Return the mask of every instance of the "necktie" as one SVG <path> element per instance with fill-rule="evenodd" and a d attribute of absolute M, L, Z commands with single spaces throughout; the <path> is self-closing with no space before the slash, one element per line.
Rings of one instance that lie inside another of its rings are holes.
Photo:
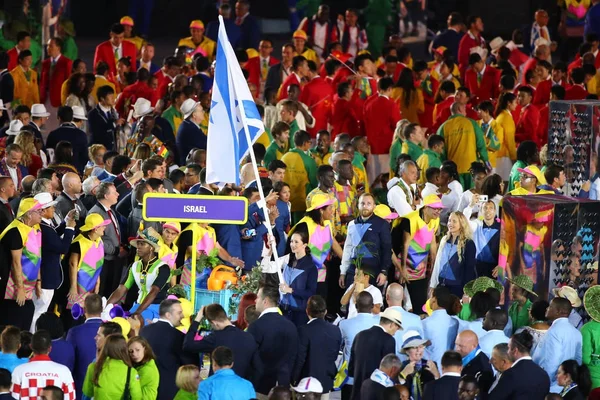
<path fill-rule="evenodd" d="M 263 58 L 262 63 L 261 70 L 262 80 L 265 80 L 267 77 L 268 71 L 268 67 L 267 60 Z"/>
<path fill-rule="evenodd" d="M 121 236 L 117 221 L 112 210 L 110 208 L 108 211 L 108 214 L 110 218 L 116 233 L 118 239 L 119 245 L 121 242 Z"/>
<path fill-rule="evenodd" d="M 240 26 L 242 23 L 243 19 L 241 17 L 237 17 L 235 22 L 237 26 Z"/>
<path fill-rule="evenodd" d="M 119 59 L 119 49 L 117 48 L 115 48 L 114 53 L 115 60 L 115 64 L 117 64 Z"/>
<path fill-rule="evenodd" d="M 29 81 L 30 83 L 31 77 L 31 70 L 26 70 L 28 71 L 24 72 L 25 77 L 28 83 Z"/>
<path fill-rule="evenodd" d="M 478 85 L 481 83 L 482 79 L 482 75 L 480 74 L 478 74 L 477 77 L 477 81 Z"/>
<path fill-rule="evenodd" d="M 51 61 L 50 71 L 50 75 L 52 76 L 56 66 L 56 61 L 57 60 L 53 59 Z"/>
<path fill-rule="evenodd" d="M 9 214 L 14 218 L 14 214 L 12 209 L 9 203 L 4 203 L 4 206 L 9 210 Z"/>

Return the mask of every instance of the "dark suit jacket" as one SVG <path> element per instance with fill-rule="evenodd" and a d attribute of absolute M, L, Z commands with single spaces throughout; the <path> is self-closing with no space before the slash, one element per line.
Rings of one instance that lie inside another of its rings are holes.
<path fill-rule="evenodd" d="M 120 251 L 120 243 L 119 237 L 123 238 L 123 234 L 117 233 L 117 231 L 112 223 L 107 225 L 102 239 L 104 246 L 105 260 L 113 260 L 117 259 Z M 97 213 L 101 215 L 105 220 L 110 219 L 110 217 L 101 204 L 97 203 L 91 210 L 90 208 L 89 214 L 93 213 Z M 117 212 L 113 209 L 112 211 L 118 223 L 120 217 Z"/>
<path fill-rule="evenodd" d="M 185 337 L 183 345 L 183 350 L 191 353 L 203 353 L 210 354 L 216 348 L 220 346 L 225 346 L 231 349 L 234 355 L 234 364 L 232 368 L 237 375 L 248 380 L 253 376 L 258 376 L 260 368 L 260 358 L 258 354 L 258 347 L 252 335 L 239 329 L 232 325 L 227 327 L 223 330 L 213 331 L 201 340 L 194 340 L 199 327 L 199 322 L 193 321 Z M 213 376 L 212 362 L 208 374 Z"/>
<path fill-rule="evenodd" d="M 13 400 L 13 398 L 11 394 L 9 393 L 4 393 L 6 394 L 1 394 L 0 396 L 0 400 Z"/>
<path fill-rule="evenodd" d="M 88 210 L 80 198 L 74 201 L 69 198 L 63 191 L 56 199 L 57 203 L 56 208 L 60 213 L 61 216 L 65 217 L 70 211 L 74 209 L 76 204 L 78 207 L 79 215 L 79 219 L 77 222 L 77 229 L 85 223 L 85 219 L 87 215 Z"/>
<path fill-rule="evenodd" d="M 88 366 L 96 357 L 96 347 L 95 336 L 102 322 L 101 318 L 94 318 L 85 321 L 82 325 L 72 327 L 68 332 L 66 340 L 73 345 L 75 352 L 75 367 L 73 371 L 73 376 L 75 383 L 77 394 L 77 398 L 81 398 L 83 384 Z"/>
<path fill-rule="evenodd" d="M 279 64 L 274 65 L 269 68 L 265 85 L 265 89 L 270 88 L 273 90 L 277 91 L 281 85 L 283 80 L 282 77 L 282 70 L 283 66 L 280 62 Z"/>
<path fill-rule="evenodd" d="M 278 313 L 267 313 L 251 324 L 247 331 L 252 334 L 258 346 L 259 353 L 263 368 L 263 372 L 260 377 L 254 379 L 254 387 L 257 392 L 263 394 L 268 394 L 271 388 L 277 385 L 282 386 L 290 386 L 292 370 L 297 356 L 298 348 L 298 334 L 295 325 L 290 321 Z"/>
<path fill-rule="evenodd" d="M 548 374 L 540 367 L 531 360 L 520 360 L 514 365 L 502 374 L 498 383 L 494 389 L 488 396 L 488 400 L 543 400 L 549 392 L 550 386 L 550 380 Z"/>
<path fill-rule="evenodd" d="M 458 400 L 458 393 L 457 393 L 460 377 L 452 376 L 444 376 L 439 379 L 432 381 L 426 384 L 424 388 L 423 400 Z"/>
<path fill-rule="evenodd" d="M 370 379 L 366 379 L 368 380 L 364 381 L 361 387 L 360 398 L 362 400 L 384 400 L 383 395 L 386 388 L 382 385 Z"/>
<path fill-rule="evenodd" d="M 373 371 L 378 368 L 383 357 L 391 353 L 396 353 L 394 337 L 383 330 L 381 326 L 377 325 L 359 333 L 356 336 L 352 345 L 348 375 L 354 377 L 354 382 L 351 399 L 356 400 L 360 399 L 361 387 L 362 383 L 369 378 Z"/>
<path fill-rule="evenodd" d="M 296 382 L 305 377 L 316 377 L 323 386 L 323 393 L 327 393 L 332 390 L 335 377 L 337 370 L 335 363 L 339 353 L 342 343 L 341 333 L 339 328 L 322 319 L 317 318 L 298 328 L 299 342 L 298 356 L 294 367 L 293 378 Z"/>
<path fill-rule="evenodd" d="M 477 378 L 479 384 L 480 392 L 484 394 L 482 397 L 484 398 L 494 380 L 493 371 L 488 357 L 481 351 L 476 357 L 463 367 L 461 376 L 469 375 Z"/>
<path fill-rule="evenodd" d="M 176 143 L 181 165 L 185 165 L 185 159 L 191 149 L 195 148 L 200 149 L 206 149 L 207 145 L 207 137 L 203 131 L 196 124 L 190 120 L 185 120 L 179 126 L 176 139 Z"/>
<path fill-rule="evenodd" d="M 150 64 L 150 74 L 153 75 L 160 70 L 160 67 L 152 62 Z M 141 66 L 141 60 L 138 60 L 137 63 L 137 70 L 138 68 L 138 71 Z"/>
<path fill-rule="evenodd" d="M 240 48 L 247 49 L 249 48 L 258 49 L 261 35 L 260 25 L 259 27 L 258 21 L 255 17 L 251 15 L 247 15 L 244 19 L 242 24 L 239 26 L 241 33 L 240 39 L 238 45 Z"/>
<path fill-rule="evenodd" d="M 183 365 L 189 364 L 198 365 L 199 361 L 198 357 L 183 351 L 184 334 L 166 322 L 162 321 L 158 321 L 142 328 L 140 335 L 148 341 L 156 356 L 156 362 L 160 377 L 157 400 L 171 400 L 176 396 L 178 389 L 175 383 L 175 378 L 178 368 Z"/>
<path fill-rule="evenodd" d="M 10 211 L 7 206 L 3 203 L 0 203 L 0 233 L 3 232 L 6 227 L 13 221 L 15 216 L 14 212 L 12 212 L 12 207 Z M 10 203 L 6 203 L 9 207 L 10 207 Z"/>
<path fill-rule="evenodd" d="M 68 252 L 75 233 L 74 229 L 66 229 L 66 225 L 64 221 L 59 227 L 55 228 L 42 221 L 40 227 L 42 234 L 42 257 L 40 269 L 43 289 L 58 289 L 65 278 L 65 275 L 62 269 L 61 262 L 61 257 Z"/>
<path fill-rule="evenodd" d="M 49 133 L 45 147 L 54 149 L 59 141 L 66 141 L 71 143 L 73 147 L 73 164 L 81 174 L 82 173 L 88 160 L 88 142 L 86 133 L 71 123 L 65 123 L 60 125 L 62 126 Z"/>
<path fill-rule="evenodd" d="M 33 121 L 30 121 L 29 124 L 32 129 L 33 127 L 34 134 L 36 137 L 37 138 L 42 140 L 44 150 L 46 149 L 45 142 L 43 139 L 40 129 Z"/>
<path fill-rule="evenodd" d="M 114 144 L 115 128 L 116 130 L 115 121 L 117 120 L 117 116 L 116 112 L 112 113 L 108 116 L 101 110 L 98 105 L 89 112 L 87 117 L 90 131 L 92 136 L 90 144 L 102 144 L 109 150 L 113 150 Z"/>
<path fill-rule="evenodd" d="M 236 25 L 234 19 L 224 19 L 225 27 L 229 41 L 234 49 L 238 48 L 240 41 L 241 31 L 240 27 Z M 218 41 L 218 35 L 219 21 L 210 21 L 207 26 L 205 35 L 209 38 L 216 42 Z"/>

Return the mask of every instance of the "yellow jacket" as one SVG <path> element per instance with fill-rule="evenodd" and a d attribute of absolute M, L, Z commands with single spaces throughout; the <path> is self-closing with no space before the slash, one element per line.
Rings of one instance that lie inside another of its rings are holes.
<path fill-rule="evenodd" d="M 134 36 L 136 37 L 126 38 L 123 39 L 134 44 L 135 45 L 138 52 L 138 55 L 141 50 L 142 47 L 145 42 L 146 41 L 142 38 L 138 36 Z"/>
<path fill-rule="evenodd" d="M 40 103 L 38 80 L 37 72 L 30 68 L 30 80 L 28 81 L 23 70 L 19 64 L 10 73 L 14 81 L 14 95 L 13 106 L 22 105 L 26 105 L 31 108 L 32 104 Z"/>
<path fill-rule="evenodd" d="M 190 37 L 180 39 L 178 46 L 186 46 L 195 49 L 202 48 L 200 49 L 204 50 L 208 58 L 212 62 L 214 59 L 216 46 L 216 42 L 215 42 L 204 35 L 202 42 L 197 46 L 193 43 L 191 35 Z"/>
<path fill-rule="evenodd" d="M 110 82 L 109 80 L 104 77 L 102 77 L 96 76 L 96 79 L 91 93 L 93 97 L 96 102 L 96 104 L 99 103 L 97 96 L 97 91 L 100 87 L 108 85 L 109 86 L 115 91 L 115 99 L 117 92 L 114 83 Z M 66 100 L 66 95 L 65 98 Z"/>
<path fill-rule="evenodd" d="M 490 125 L 491 131 L 495 134 L 498 141 L 501 145 L 501 147 L 504 142 L 504 134 L 503 127 L 494 119 L 492 119 Z M 497 151 L 492 151 L 489 146 L 489 140 L 487 136 L 487 130 L 482 129 L 484 134 L 485 139 L 488 152 L 489 161 L 492 167 L 496 168 L 497 153 L 500 149 Z M 483 120 L 478 121 L 479 126 L 482 126 Z"/>
<path fill-rule="evenodd" d="M 320 63 L 320 61 L 315 51 L 309 48 L 306 48 L 304 52 L 301 55 L 305 57 L 307 60 L 308 61 L 312 61 L 316 63 L 317 65 L 317 67 Z"/>
<path fill-rule="evenodd" d="M 303 157 L 298 153 L 302 150 L 294 149 L 285 153 L 281 159 L 286 165 L 286 180 L 290 187 L 291 194 L 290 198 L 291 208 L 291 212 L 306 211 L 306 205 L 305 201 L 307 194 L 311 192 L 317 185 L 316 176 L 317 167 L 315 161 L 310 156 L 310 165 L 305 165 Z M 310 176 L 309 170 L 313 172 L 315 176 Z"/>
<path fill-rule="evenodd" d="M 511 161 L 516 161 L 516 152 L 515 133 L 516 129 L 514 120 L 511 113 L 507 110 L 503 110 L 495 119 L 496 123 L 502 127 L 503 137 L 501 148 L 496 153 L 496 158 L 509 157 Z"/>
<path fill-rule="evenodd" d="M 401 113 L 402 119 L 408 119 L 412 123 L 419 124 L 419 115 L 425 111 L 423 93 L 421 89 L 417 87 L 415 94 L 411 97 L 409 106 L 407 107 L 405 104 L 403 96 L 403 88 L 394 88 L 392 94 L 392 98 L 399 106 Z"/>
<path fill-rule="evenodd" d="M 468 118 L 461 115 L 452 115 L 439 129 L 437 134 L 445 138 L 445 146 L 448 160 L 452 160 L 456 163 L 459 174 L 465 174 L 469 172 L 472 162 L 480 160 L 484 162 L 488 161 L 488 154 L 483 133 L 476 122 Z"/>

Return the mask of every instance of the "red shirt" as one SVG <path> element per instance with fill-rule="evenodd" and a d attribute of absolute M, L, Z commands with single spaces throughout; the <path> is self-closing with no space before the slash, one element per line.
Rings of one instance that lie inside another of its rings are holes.
<path fill-rule="evenodd" d="M 548 132 L 549 112 L 549 106 L 546 104 L 539 109 L 539 122 L 537 136 L 537 142 L 540 147 L 547 143 L 549 134 Z"/>
<path fill-rule="evenodd" d="M 585 100 L 588 95 L 589 94 L 587 90 L 580 85 L 573 85 L 566 89 L 565 98 L 565 100 Z"/>
<path fill-rule="evenodd" d="M 540 116 L 539 110 L 534 105 L 530 104 L 521 110 L 521 115 L 518 122 L 516 126 L 515 139 L 516 143 L 520 143 L 526 140 L 531 140 L 538 143 L 537 139 L 539 122 Z"/>
<path fill-rule="evenodd" d="M 18 55 L 19 53 L 16 47 L 14 47 L 7 51 L 8 58 L 9 56 L 8 70 L 10 71 L 15 68 L 18 64 Z"/>
<path fill-rule="evenodd" d="M 543 105 L 547 104 L 550 100 L 550 92 L 553 84 L 552 79 L 548 79 L 538 83 L 534 96 L 533 101 L 533 105 Z"/>
<path fill-rule="evenodd" d="M 157 95 L 159 99 L 164 97 L 166 94 L 168 89 L 168 85 L 172 83 L 173 81 L 170 76 L 165 73 L 164 73 L 163 69 L 158 70 L 154 75 L 157 79 L 158 83 Z"/>
<path fill-rule="evenodd" d="M 512 53 L 511 54 L 509 58 L 509 62 L 516 68 L 519 69 L 521 65 L 525 64 L 528 61 L 529 57 L 519 49 L 517 48 L 510 52 Z"/>
<path fill-rule="evenodd" d="M 464 78 L 467 69 L 469 65 L 469 60 L 470 52 L 471 48 L 478 47 L 486 48 L 485 40 L 478 34 L 477 36 L 472 36 L 472 34 L 469 30 L 466 34 L 464 34 L 459 44 L 458 55 L 458 61 L 461 74 L 461 77 Z"/>
<path fill-rule="evenodd" d="M 260 87 L 261 75 L 261 56 L 255 57 L 249 59 L 245 65 L 245 69 L 249 72 L 248 82 L 254 84 L 257 89 L 255 96 L 258 96 L 258 91 Z M 279 63 L 279 60 L 273 57 L 269 57 L 269 59 L 267 63 L 269 67 Z"/>
<path fill-rule="evenodd" d="M 522 74 L 521 84 L 523 85 L 527 84 L 526 81 L 526 75 L 529 70 L 530 70 L 534 71 L 537 65 L 537 58 L 533 57 L 532 57 L 525 63 Z"/>
<path fill-rule="evenodd" d="M 331 120 L 332 129 L 331 132 L 331 140 L 335 139 L 335 136 L 341 133 L 348 133 L 351 137 L 360 136 L 360 121 L 349 101 L 336 96 L 333 106 L 333 110 Z"/>
<path fill-rule="evenodd" d="M 111 41 L 105 41 L 97 46 L 95 52 L 93 64 L 94 66 L 94 72 L 98 62 L 103 61 L 107 63 L 109 68 L 109 75 L 108 79 L 112 82 L 116 84 L 116 79 L 117 73 L 115 56 Z M 136 58 L 137 54 L 136 46 L 131 42 L 124 40 L 121 45 L 121 51 L 122 57 L 130 57 L 131 63 L 131 72 L 136 72 L 137 68 Z"/>
<path fill-rule="evenodd" d="M 71 73 L 72 61 L 63 55 L 60 55 L 53 68 L 52 65 L 52 59 L 50 58 L 45 59 L 42 63 L 42 67 L 40 85 L 40 102 L 44 105 L 48 96 L 52 107 L 58 107 L 62 105 L 61 96 L 62 85 L 69 77 Z"/>
<path fill-rule="evenodd" d="M 401 117 L 399 109 L 396 103 L 392 100 L 384 96 L 378 95 L 366 102 L 364 112 L 364 121 L 367 134 L 367 139 L 370 146 L 372 154 L 389 154 L 396 125 Z"/>
<path fill-rule="evenodd" d="M 481 101 L 493 99 L 498 97 L 499 91 L 500 71 L 494 67 L 486 66 L 478 83 L 478 73 L 474 70 L 470 68 L 465 72 L 465 85 L 470 91 L 472 95 L 471 102 L 474 106 L 478 105 Z"/>
<path fill-rule="evenodd" d="M 134 105 L 138 98 L 143 98 L 150 101 L 153 107 L 159 99 L 157 91 L 149 87 L 146 82 L 135 81 L 137 82 L 124 88 L 123 92 L 120 95 L 115 107 L 116 110 L 122 118 L 126 118 L 130 108 Z"/>
<path fill-rule="evenodd" d="M 279 90 L 278 101 L 282 100 L 287 99 L 288 95 L 287 90 L 288 92 L 288 87 L 293 84 L 299 85 L 301 93 L 299 94 L 302 94 L 302 88 L 301 83 L 298 77 L 295 73 L 291 73 L 284 81 L 281 86 Z"/>
<path fill-rule="evenodd" d="M 316 133 L 321 130 L 326 130 L 332 115 L 335 91 L 327 81 L 319 76 L 317 76 L 305 85 L 300 96 L 300 101 L 308 106 L 315 120 L 315 126 L 306 130 L 313 136 L 311 137 L 316 137 Z"/>

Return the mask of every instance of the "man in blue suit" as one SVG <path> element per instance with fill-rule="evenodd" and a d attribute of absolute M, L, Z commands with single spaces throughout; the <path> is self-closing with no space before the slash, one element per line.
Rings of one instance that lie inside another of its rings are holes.
<path fill-rule="evenodd" d="M 458 352 L 450 350 L 444 353 L 441 360 L 441 370 L 442 374 L 440 378 L 426 384 L 424 388 L 423 400 L 458 400 L 458 387 L 461 375 L 462 365 L 462 357 Z"/>
<path fill-rule="evenodd" d="M 147 42 L 142 46 L 141 53 L 141 58 L 137 62 L 137 69 L 146 68 L 150 73 L 152 75 L 159 71 L 160 67 L 151 61 L 154 57 L 155 51 L 155 46 L 151 43 Z"/>
<path fill-rule="evenodd" d="M 240 27 L 241 33 L 241 38 L 238 44 L 240 48 L 247 49 L 249 48 L 258 49 L 261 33 L 260 27 L 258 21 L 254 16 L 250 15 L 250 2 L 247 0 L 237 0 L 235 7 L 235 13 L 236 15 L 235 24 Z"/>
<path fill-rule="evenodd" d="M 534 362 L 547 372 L 551 381 L 551 385 L 550 392 L 559 394 L 562 389 L 558 384 L 556 374 L 561 363 L 567 360 L 576 360 L 580 365 L 582 362 L 582 335 L 568 320 L 572 306 L 568 299 L 555 297 L 551 302 L 546 312 L 546 319 L 551 323 L 551 327 L 539 342 L 532 356 Z"/>
<path fill-rule="evenodd" d="M 219 8 L 219 13 L 223 18 L 228 38 L 233 48 L 236 49 L 239 43 L 241 35 L 241 31 L 240 26 L 236 25 L 235 21 L 231 19 L 231 6 L 228 4 L 221 4 Z M 218 40 L 218 32 L 219 24 L 218 20 L 208 23 L 206 31 L 205 36 L 217 42 Z"/>
<path fill-rule="evenodd" d="M 95 338 L 102 323 L 101 315 L 102 311 L 102 298 L 97 294 L 91 294 L 86 297 L 84 304 L 85 322 L 81 325 L 71 328 L 68 332 L 66 340 L 73 345 L 75 352 L 75 367 L 73 373 L 76 388 L 77 398 L 81 398 L 83 385 L 88 366 L 96 357 L 96 342 Z"/>
<path fill-rule="evenodd" d="M 66 141 L 71 143 L 73 147 L 73 164 L 81 174 L 82 173 L 88 160 L 88 142 L 86 133 L 80 129 L 73 123 L 74 113 L 73 109 L 68 106 L 63 106 L 58 108 L 57 114 L 60 124 L 58 128 L 49 133 L 45 147 L 54 149 L 60 141 Z M 77 116 L 86 120 L 88 119 L 84 116 Z"/>
<path fill-rule="evenodd" d="M 437 287 L 433 292 L 430 305 L 433 311 L 430 316 L 423 320 L 424 337 L 432 342 L 426 349 L 427 358 L 432 360 L 437 363 L 439 369 L 440 367 L 443 354 L 448 350 L 453 349 L 458 329 L 458 324 L 457 320 L 448 315 L 446 309 L 451 306 L 452 299 L 450 291 L 447 287 Z"/>
<path fill-rule="evenodd" d="M 298 328 L 299 343 L 298 356 L 297 357 L 292 376 L 297 383 L 303 378 L 314 377 L 323 385 L 323 394 L 328 394 L 333 388 L 333 382 L 337 373 L 336 362 L 342 342 L 342 336 L 339 328 L 324 320 L 327 309 L 325 300 L 320 295 L 314 295 L 308 299 L 306 311 L 310 319 L 308 323 Z"/>
<path fill-rule="evenodd" d="M 402 316 L 402 328 L 398 330 L 394 336 L 396 343 L 396 353 L 403 361 L 407 359 L 406 354 L 400 352 L 403 342 L 403 335 L 410 330 L 415 330 L 424 338 L 423 324 L 419 316 L 405 310 L 403 306 L 404 298 L 404 291 L 402 286 L 397 283 L 393 283 L 388 286 L 386 294 L 386 300 L 388 307 L 398 311 Z"/>
<path fill-rule="evenodd" d="M 241 236 L 242 258 L 245 264 L 244 269 L 249 271 L 261 260 L 261 256 L 267 233 L 263 208 L 259 206 L 259 193 L 257 187 L 247 187 L 242 194 L 248 199 L 249 204 L 248 215 L 248 220 L 245 225 L 241 228 Z M 277 208 L 275 206 L 277 198 L 277 193 L 270 193 L 265 199 L 266 203 L 269 208 L 269 219 L 272 225 L 275 225 Z M 271 188 L 262 188 L 267 193 L 271 192 Z"/>

